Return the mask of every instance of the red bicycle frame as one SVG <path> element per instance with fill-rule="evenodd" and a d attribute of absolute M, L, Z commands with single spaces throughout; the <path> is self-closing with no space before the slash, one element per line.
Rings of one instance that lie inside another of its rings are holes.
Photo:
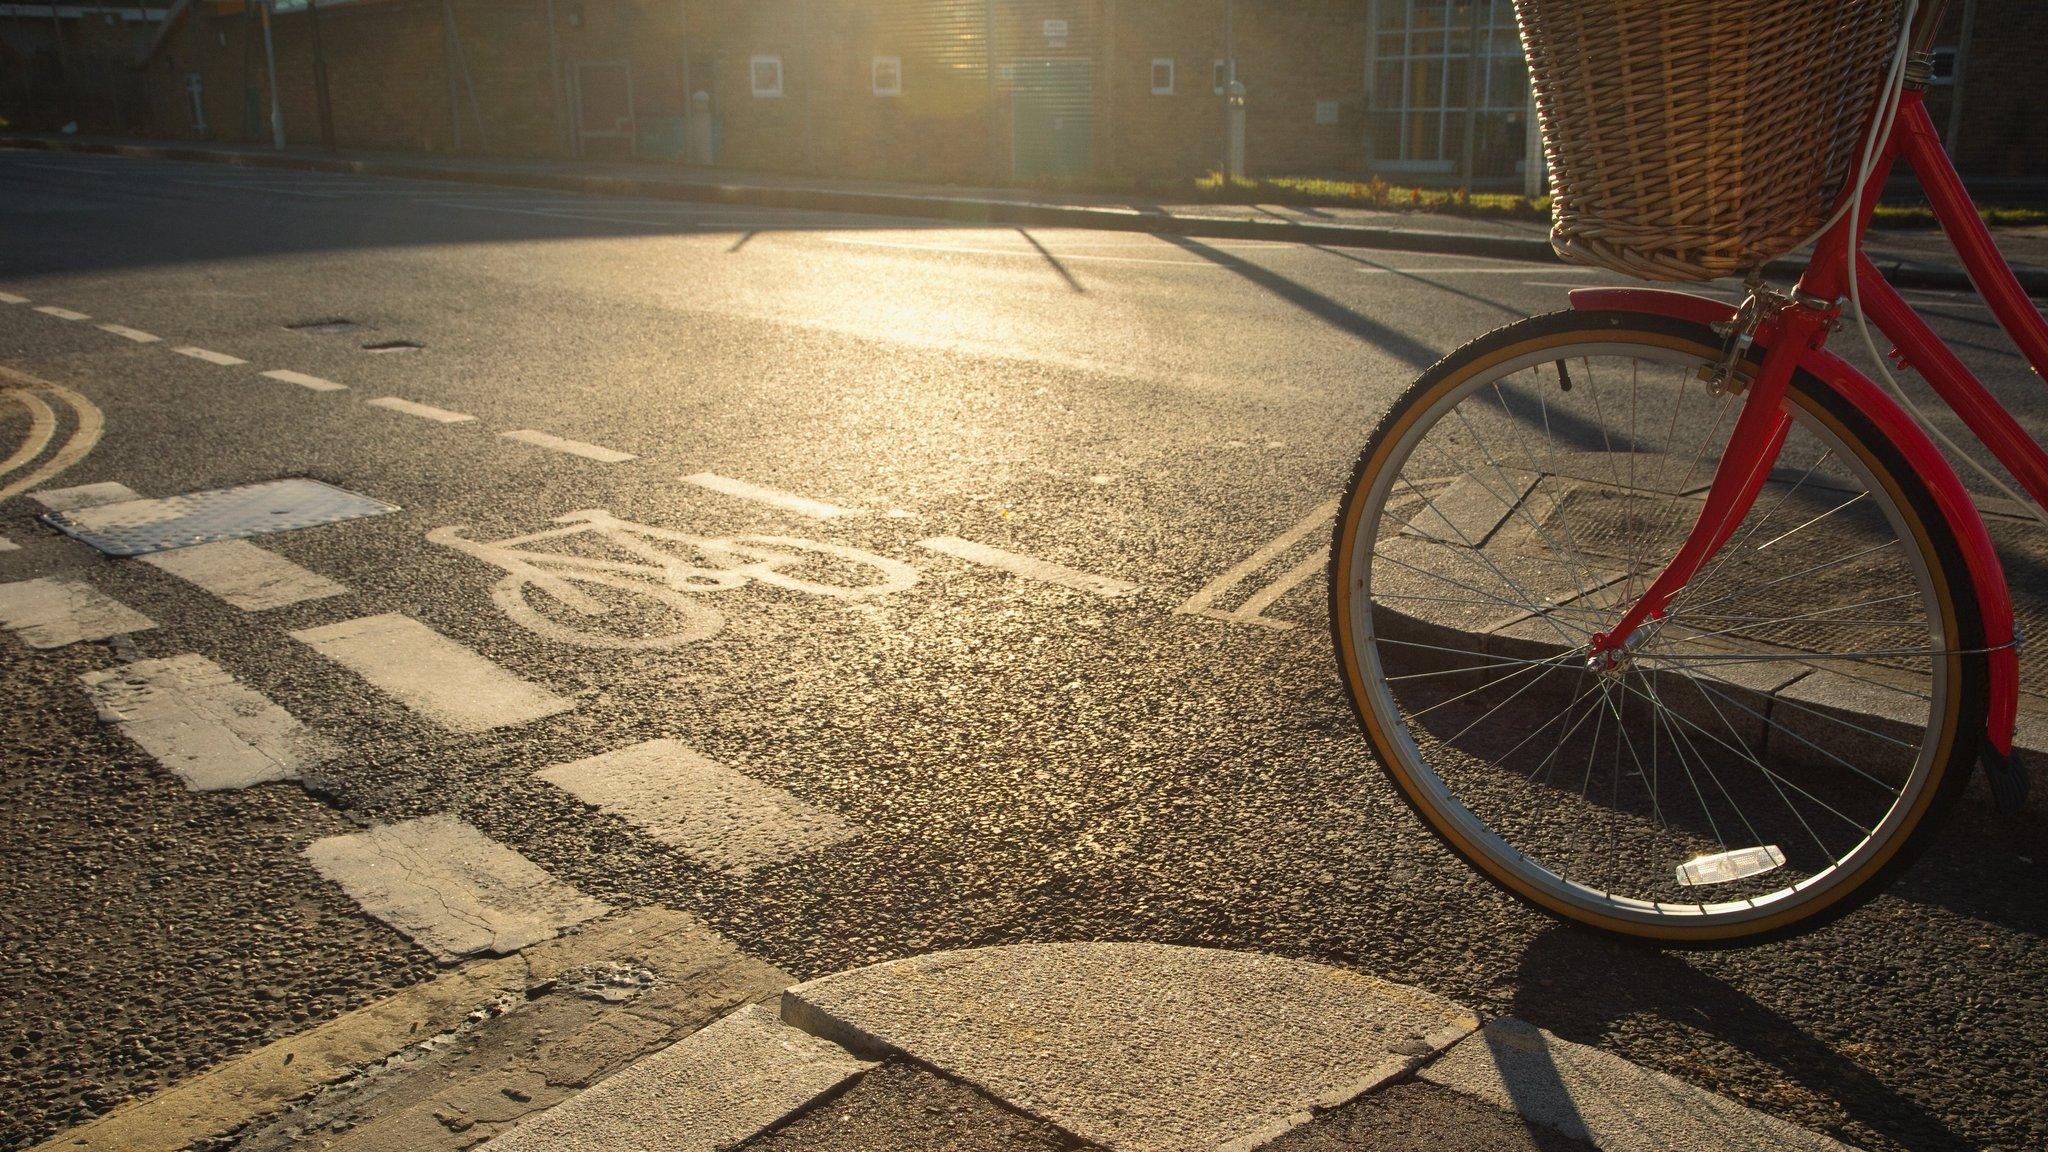
<path fill-rule="evenodd" d="M 2011 599 L 2001 565 L 1976 506 L 1949 464 L 1913 419 L 1869 378 L 1824 348 L 1848 290 L 1850 244 L 1865 231 L 1888 175 L 1901 158 L 1911 167 L 1977 291 L 2037 373 L 2048 377 L 2048 328 L 1994 243 L 1940 142 L 1919 90 L 1903 91 L 1895 121 L 1857 206 L 1819 240 L 1793 294 L 1795 303 L 1764 318 L 1755 331 L 1756 346 L 1765 350 L 1698 520 L 1678 554 L 1613 630 L 1594 638 L 1595 660 L 1623 647 L 1642 624 L 1659 616 L 1672 597 L 1713 557 L 1751 508 L 1789 433 L 1792 417 L 1782 401 L 1795 369 L 1812 374 L 1868 416 L 1930 486 L 1942 514 L 1960 542 L 1984 623 L 1991 678 L 1987 737 L 1999 756 L 2009 755 L 2017 707 L 2018 667 Z M 1853 266 L 1857 291 L 1867 317 L 1891 340 L 1893 361 L 1916 370 L 2037 503 L 2048 504 L 2048 454 L 2028 436 L 1860 251 Z M 1621 288 L 1576 290 L 1570 295 L 1574 309 L 1634 311 L 1718 324 L 1733 320 L 1737 311 L 1724 303 L 1677 291 Z"/>

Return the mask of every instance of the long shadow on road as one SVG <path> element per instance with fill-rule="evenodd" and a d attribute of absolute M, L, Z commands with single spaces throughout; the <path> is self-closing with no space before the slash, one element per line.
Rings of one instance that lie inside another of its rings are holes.
<path fill-rule="evenodd" d="M 1580 1043 L 1598 1045 L 1618 1022 L 1649 1017 L 1670 1027 L 1704 1033 L 1768 1066 L 1811 1095 L 1837 1103 L 1848 1118 L 1905 1147 L 1927 1152 L 1978 1147 L 1926 1110 L 1781 1013 L 1764 1006 L 1735 987 L 1698 970 L 1678 956 L 1645 947 L 1620 944 L 1578 929 L 1556 926 L 1540 931 L 1523 953 L 1512 1014 Z M 1535 1098 L 1561 1091 L 1554 1076 L 1546 1080 L 1540 1069 L 1508 1084 L 1511 1096 Z"/>

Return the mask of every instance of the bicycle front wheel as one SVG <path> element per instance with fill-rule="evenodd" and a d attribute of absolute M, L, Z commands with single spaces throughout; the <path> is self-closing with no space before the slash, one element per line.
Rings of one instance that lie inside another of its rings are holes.
<path fill-rule="evenodd" d="M 1332 620 L 1343 677 L 1368 738 L 1404 798 L 1447 846 L 1511 893 L 1556 915 L 1612 932 L 1694 945 L 1752 941 L 1814 926 L 1871 896 L 1961 790 L 1983 729 L 1986 701 L 1982 630 L 1952 535 L 1924 484 L 1861 414 L 1811 376 L 1797 375 L 1785 401 L 1794 424 L 1763 493 L 1724 547 L 1612 668 L 1589 666 L 1587 646 L 1640 596 L 1691 532 L 1743 399 L 1711 384 L 1722 341 L 1707 327 L 1627 313 L 1564 313 L 1523 321 L 1483 337 L 1430 369 L 1394 406 L 1368 443 L 1340 510 L 1332 559 Z"/>

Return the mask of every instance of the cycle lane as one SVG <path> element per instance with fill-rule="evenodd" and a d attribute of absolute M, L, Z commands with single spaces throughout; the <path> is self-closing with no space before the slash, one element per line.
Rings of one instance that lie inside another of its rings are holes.
<path fill-rule="evenodd" d="M 432 625 L 515 670 L 562 677 L 553 690 L 614 692 L 638 718 L 679 709 L 661 690 L 686 684 L 682 696 L 731 762 L 758 768 L 757 749 L 818 764 L 828 795 L 873 803 L 875 790 L 894 792 L 879 809 L 915 844 L 921 816 L 947 833 L 896 857 L 855 840 L 856 857 L 832 869 L 755 878 L 756 889 L 722 889 L 690 876 L 729 929 L 819 970 L 862 957 L 1002 934 L 1125 930 L 1336 953 L 1351 948 L 1455 984 L 1470 967 L 1499 972 L 1500 953 L 1487 946 L 1480 961 L 1433 949 L 1467 904 L 1486 907 L 1455 871 L 1428 866 L 1428 845 L 1384 836 L 1400 815 L 1377 811 L 1340 719 L 1314 673 L 1326 655 L 1311 635 L 1245 640 L 1227 632 L 1154 632 L 1171 624 L 1208 628 L 1209 621 L 1166 621 L 1172 594 L 1105 603 L 962 566 L 940 569 L 925 590 L 958 588 L 971 603 L 897 618 L 912 642 L 897 652 L 868 633 L 754 588 L 763 607 L 722 635 L 745 659 L 713 655 L 714 669 L 692 677 L 686 660 L 653 665 L 564 658 L 505 629 L 480 593 L 491 574 L 452 555 L 429 561 L 422 523 L 349 548 L 312 536 L 275 546 L 297 564 L 429 617 Z M 404 453 L 437 461 L 430 467 L 377 468 L 378 452 L 357 456 L 329 447 L 308 450 L 337 481 L 402 493 L 408 507 L 438 511 L 500 539 L 544 525 L 556 509 L 521 503 L 501 464 L 480 467 L 440 447 Z M 400 741 L 365 743 L 375 754 L 353 786 L 366 811 L 398 816 L 454 795 L 489 809 L 481 794 L 506 786 L 506 774 L 483 766 L 490 749 L 457 747 L 454 782 L 424 779 Z M 607 891 L 689 891 L 678 879 L 616 876 L 606 856 L 659 859 L 637 840 L 577 840 L 550 827 L 589 818 L 520 796 L 488 829 L 543 859 L 533 841 L 560 837 L 548 870 L 610 878 Z M 657 480 L 616 483 L 604 502 L 622 515 L 723 534 L 761 529 L 819 531 L 740 502 L 686 502 Z M 913 557 L 925 523 L 890 524 L 886 513 L 841 527 L 877 553 Z M 957 896 L 983 896 L 972 887 L 891 885 L 907 856 L 949 880 L 986 877 L 1000 902 L 953 915 Z M 1883 1110 L 1890 1084 L 1848 1082 L 1851 1117 L 1910 1133 L 1934 1132 Z M 345 712 L 361 727 L 404 728 L 407 715 L 366 694 Z M 1947 895 L 1969 916 L 2023 926 L 2025 906 L 2000 911 L 1970 897 L 1959 878 Z M 1618 1039 L 1670 1057 L 1697 1049 L 1627 1020 Z M 526 737 L 514 756 L 535 767 L 578 742 L 548 732 Z M 1741 1086 L 1788 1074 L 1769 1060 L 1744 1070 L 1740 1050 L 1719 1083 Z M 844 684 L 816 669 L 858 669 L 876 646 L 885 650 L 874 674 Z M 1325 822 L 1371 846 L 1366 859 L 1336 852 Z M 1812 1099 L 1794 1108 L 1824 1109 L 1828 1079 L 1801 1064 Z M 1015 860 L 998 844 L 959 845 L 968 837 L 1026 839 Z M 1107 674 L 1121 701 L 1073 686 Z M 748 892 L 777 894 L 766 911 L 740 908 Z M 1425 864 L 1375 872 L 1381 853 Z M 892 620 L 886 610 L 852 613 L 862 627 Z M 1808 1023 L 1812 1010 L 1777 1014 L 1780 1028 Z M 205 604 L 190 613 L 212 612 L 226 633 L 238 618 Z M 1330 777 L 1357 785 L 1348 802 L 1332 795 Z M 173 485 L 244 478 L 170 474 Z M 821 938 L 851 924 L 862 930 L 841 939 L 805 939 L 815 924 Z M 1737 1033 L 1767 1049 L 1775 1027 Z M 828 882 L 822 899 L 795 891 L 819 876 Z M 1433 915 L 1417 917 L 1388 908 L 1419 900 Z M 282 697 L 295 672 L 263 685 Z M 558 723 L 586 724 L 587 703 Z M 1984 941 L 1980 933 L 1956 932 L 1956 944 Z M 1664 1002 L 1650 997 L 1637 1010 L 1656 1013 Z M 137 485 L 153 495 L 191 489 Z M 162 594 L 128 585 L 140 602 Z M 589 505 L 582 490 L 561 511 Z M 137 458 L 138 474 L 166 466 Z M 1330 902 L 1327 920 L 1314 913 L 1319 897 Z M 1796 1053 L 1810 1063 L 1822 1050 L 1809 1046 Z M 1468 923 L 1453 940 L 1487 930 Z M 411 433 L 362 433 L 389 441 Z M 2023 953 L 2004 954 L 2026 972 Z M 1768 963 L 1748 978 L 1768 981 Z M 464 431 L 420 425 L 419 433 Z M 1722 992 L 1710 1003 L 1741 1004 Z M 323 693 L 304 693 L 311 711 Z M 416 744 L 445 738 L 428 730 Z M 1331 725 L 1319 733 L 1303 717 Z"/>

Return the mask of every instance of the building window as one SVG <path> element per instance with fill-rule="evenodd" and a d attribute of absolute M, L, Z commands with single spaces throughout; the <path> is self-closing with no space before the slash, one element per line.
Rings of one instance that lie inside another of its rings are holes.
<path fill-rule="evenodd" d="M 1368 88 L 1371 161 L 1384 171 L 1454 172 L 1465 156 L 1467 124 L 1471 128 L 1474 178 L 1512 178 L 1521 163 L 1529 87 L 1511 0 L 1372 0 Z"/>
<path fill-rule="evenodd" d="M 779 55 L 758 55 L 751 57 L 750 70 L 752 92 L 755 97 L 780 97 L 784 94 L 782 61 Z"/>
<path fill-rule="evenodd" d="M 1952 86 L 1955 81 L 1955 69 L 1958 53 L 1957 47 L 1952 46 L 1932 48 L 1930 52 L 1930 64 L 1929 85 L 1934 86 Z"/>
<path fill-rule="evenodd" d="M 1154 58 L 1151 63 L 1150 80 L 1150 90 L 1152 95 L 1172 95 L 1174 91 L 1175 77 L 1175 61 L 1171 58 Z"/>
<path fill-rule="evenodd" d="M 902 74 L 900 57 L 892 56 L 877 56 L 872 58 L 871 71 L 871 83 L 873 94 L 877 96 L 900 96 L 902 92 Z"/>

